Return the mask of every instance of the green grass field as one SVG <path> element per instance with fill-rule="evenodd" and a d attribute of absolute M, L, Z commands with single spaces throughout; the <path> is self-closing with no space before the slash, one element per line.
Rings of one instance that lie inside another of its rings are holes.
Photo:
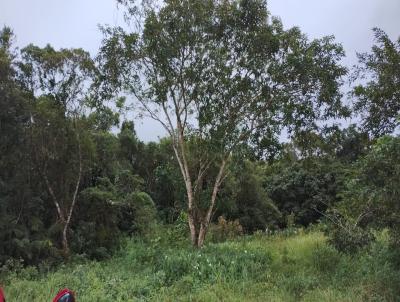
<path fill-rule="evenodd" d="M 217 244 L 209 244 L 199 251 L 183 247 L 170 248 L 162 244 L 128 241 L 126 246 L 111 259 L 99 262 L 87 261 L 80 264 L 76 262 L 60 267 L 55 272 L 41 273 L 32 268 L 24 269 L 17 273 L 9 273 L 5 280 L 5 288 L 8 302 L 34 301 L 39 302 L 50 301 L 59 288 L 68 287 L 76 291 L 79 302 L 106 301 L 399 301 L 399 272 L 394 269 L 388 261 L 387 239 L 384 233 L 369 249 L 352 256 L 341 254 L 327 244 L 323 235 L 318 232 L 300 233 L 289 236 L 278 235 L 270 236 L 263 235 L 244 237 L 233 241 Z"/>

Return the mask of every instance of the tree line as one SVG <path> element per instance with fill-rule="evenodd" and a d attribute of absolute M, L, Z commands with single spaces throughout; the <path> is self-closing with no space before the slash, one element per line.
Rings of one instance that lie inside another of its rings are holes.
<path fill-rule="evenodd" d="M 351 244 L 339 241 L 344 238 L 353 243 L 362 245 L 368 227 L 390 227 L 394 241 L 398 240 L 398 221 L 399 143 L 398 132 L 400 105 L 400 40 L 392 41 L 381 29 L 374 29 L 375 42 L 370 53 L 359 54 L 359 64 L 349 71 L 340 61 L 345 55 L 343 48 L 332 36 L 311 40 L 297 28 L 284 29 L 281 21 L 269 14 L 264 0 L 225 1 L 171 0 L 158 6 L 150 2 L 138 6 L 131 0 L 118 0 L 130 27 L 101 27 L 104 37 L 96 57 L 81 49 L 55 49 L 49 45 L 42 47 L 28 45 L 20 50 L 14 47 L 12 30 L 5 26 L 0 34 L 0 216 L 0 263 L 4 264 L 9 258 L 21 258 L 27 263 L 38 263 L 45 259 L 56 261 L 75 253 L 97 258 L 107 257 L 120 243 L 123 236 L 143 236 L 157 225 L 174 223 L 185 212 L 192 245 L 199 248 L 203 245 L 212 223 L 222 216 L 229 220 L 238 220 L 244 232 L 284 228 L 293 223 L 305 226 L 324 220 L 331 225 L 332 240 L 345 249 Z M 128 111 L 152 118 L 163 126 L 167 135 L 158 142 L 142 143 L 135 134 L 134 121 L 123 119 Z M 344 128 L 337 126 L 338 119 L 355 117 L 361 122 Z M 345 96 L 342 88 L 349 78 L 352 82 L 351 92 Z"/>

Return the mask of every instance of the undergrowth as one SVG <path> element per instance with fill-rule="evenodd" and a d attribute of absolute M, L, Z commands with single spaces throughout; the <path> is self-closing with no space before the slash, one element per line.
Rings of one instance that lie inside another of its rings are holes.
<path fill-rule="evenodd" d="M 159 237 L 146 241 L 128 240 L 124 249 L 110 259 L 99 262 L 82 260 L 61 266 L 56 270 L 47 272 L 36 268 L 20 268 L 1 274 L 8 301 L 49 301 L 61 287 L 68 287 L 76 291 L 79 302 L 102 301 L 271 301 L 400 301 L 400 272 L 392 263 L 387 234 L 383 234 L 369 247 L 355 254 L 347 255 L 339 252 L 327 243 L 323 234 L 315 231 L 310 233 L 302 232 L 288 236 L 278 234 L 270 236 L 263 235 L 245 236 L 232 241 L 215 244 L 209 243 L 203 249 L 197 250 L 191 248 L 185 243 L 173 245 Z"/>

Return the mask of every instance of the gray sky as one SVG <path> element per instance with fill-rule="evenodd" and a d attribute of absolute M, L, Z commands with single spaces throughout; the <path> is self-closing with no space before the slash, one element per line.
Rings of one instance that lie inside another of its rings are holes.
<path fill-rule="evenodd" d="M 101 41 L 101 36 L 97 24 L 123 25 L 122 13 L 116 7 L 115 0 L 0 0 L 0 26 L 6 25 L 12 27 L 17 37 L 16 43 L 20 48 L 32 42 L 40 47 L 49 43 L 56 48 L 65 47 L 81 47 L 95 54 Z M 281 18 L 285 28 L 297 26 L 312 39 L 333 34 L 338 42 L 342 43 L 346 51 L 347 57 L 344 61 L 346 65 L 350 66 L 356 63 L 355 53 L 369 51 L 373 41 L 372 28 L 379 27 L 386 31 L 392 39 L 397 39 L 400 35 L 400 0 L 268 0 L 269 8 L 272 14 Z M 145 120 L 141 122 L 136 121 L 136 128 L 139 136 L 143 141 L 157 140 L 157 136 L 163 136 L 164 132 L 159 125 L 152 121 Z"/>

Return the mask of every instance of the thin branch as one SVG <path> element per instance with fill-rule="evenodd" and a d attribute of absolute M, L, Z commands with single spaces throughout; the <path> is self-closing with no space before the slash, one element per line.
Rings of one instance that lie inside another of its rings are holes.
<path fill-rule="evenodd" d="M 211 160 L 205 164 L 201 164 L 199 168 L 198 175 L 195 182 L 194 188 L 194 192 L 196 192 L 199 184 L 210 166 L 212 162 Z"/>

